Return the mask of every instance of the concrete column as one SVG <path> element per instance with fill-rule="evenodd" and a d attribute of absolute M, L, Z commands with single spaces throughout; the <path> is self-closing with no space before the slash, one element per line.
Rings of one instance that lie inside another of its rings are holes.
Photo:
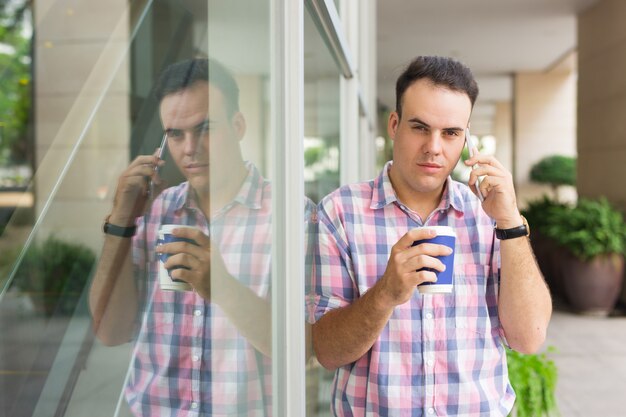
<path fill-rule="evenodd" d="M 96 249 L 100 246 L 101 234 L 98 229 L 110 204 L 118 173 L 128 162 L 129 130 L 129 68 L 127 56 L 130 14 L 126 0 L 113 0 L 105 2 L 85 2 L 36 0 L 34 4 L 36 20 L 35 29 L 35 91 L 36 155 L 35 194 L 36 216 L 41 219 L 40 230 L 45 234 L 53 232 L 64 238 L 85 243 Z"/>
<path fill-rule="evenodd" d="M 578 191 L 581 196 L 590 197 L 606 196 L 611 202 L 626 211 L 626 188 L 622 184 L 626 174 L 626 28 L 623 21 L 626 16 L 626 3 L 622 0 L 600 0 L 593 7 L 579 14 L 578 25 L 579 48 L 578 57 L 579 78 L 578 83 Z"/>
<path fill-rule="evenodd" d="M 527 201 L 537 198 L 544 194 L 550 195 L 549 186 L 541 186 L 530 182 L 529 175 L 532 165 L 544 157 L 555 154 L 576 156 L 576 122 L 575 118 L 576 88 L 576 73 L 570 70 L 558 70 L 558 71 L 535 73 L 520 73 L 515 76 L 514 114 L 514 127 L 513 154 L 514 178 L 520 206 L 524 206 Z M 568 199 L 575 198 L 570 195 Z"/>
<path fill-rule="evenodd" d="M 496 139 L 496 149 L 495 156 L 511 173 L 513 169 L 513 152 L 512 129 L 512 107 L 511 102 L 499 102 L 495 104 L 495 113 L 493 123 L 493 134 Z"/>

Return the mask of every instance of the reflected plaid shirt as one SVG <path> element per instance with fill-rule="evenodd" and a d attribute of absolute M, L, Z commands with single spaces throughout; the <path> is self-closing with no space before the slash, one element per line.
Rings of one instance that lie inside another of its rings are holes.
<path fill-rule="evenodd" d="M 454 271 L 454 289 L 452 294 L 422 295 L 416 290 L 408 302 L 397 307 L 369 352 L 355 362 L 339 368 L 334 378 L 331 408 L 336 416 L 507 416 L 516 397 L 509 382 L 501 327 L 498 318 L 496 283 L 499 275 L 499 246 L 494 234 L 492 221 L 483 211 L 478 200 L 466 186 L 449 179 L 440 205 L 425 221 L 398 200 L 388 176 L 390 161 L 377 178 L 369 182 L 343 187 L 327 196 L 320 204 L 318 210 L 319 231 L 314 278 L 310 321 L 315 321 L 331 310 L 349 305 L 374 285 L 385 271 L 392 246 L 410 229 L 430 225 L 452 226 L 457 234 Z"/>
<path fill-rule="evenodd" d="M 210 224 L 200 210 L 187 183 L 165 190 L 152 206 L 146 228 L 142 220 L 133 242 L 134 262 L 139 283 L 146 282 L 145 312 L 137 339 L 126 396 L 132 411 L 138 416 L 270 416 L 270 360 L 259 353 L 239 332 L 217 305 L 205 301 L 194 292 L 161 291 L 157 284 L 157 265 L 154 251 L 159 225 L 164 224 L 196 225 L 212 238 L 213 245 L 218 245 L 226 267 L 233 276 L 259 296 L 268 299 L 270 295 L 271 193 L 269 184 L 252 164 L 247 164 L 249 174 L 235 199 L 212 218 Z M 150 258 L 145 262 L 145 247 Z"/>

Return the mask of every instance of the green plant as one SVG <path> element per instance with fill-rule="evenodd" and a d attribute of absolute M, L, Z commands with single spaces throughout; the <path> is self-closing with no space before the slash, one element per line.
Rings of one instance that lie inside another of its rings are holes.
<path fill-rule="evenodd" d="M 532 166 L 530 173 L 530 179 L 536 182 L 549 184 L 554 186 L 565 185 L 575 185 L 576 181 L 576 159 L 577 158 L 559 155 L 552 155 L 542 159 Z"/>
<path fill-rule="evenodd" d="M 544 157 L 531 167 L 530 176 L 531 181 L 550 185 L 553 191 L 553 195 L 558 199 L 558 187 L 564 185 L 576 185 L 576 158 L 559 155 L 551 155 L 553 156 Z"/>
<path fill-rule="evenodd" d="M 549 217 L 549 223 L 545 228 L 545 235 L 570 251 L 578 258 L 582 260 L 588 260 L 599 255 L 616 253 L 620 254 L 624 253 L 626 238 L 626 227 L 621 212 L 612 207 L 605 197 L 597 200 L 585 199 L 580 199 L 576 206 L 571 207 L 567 206 L 563 209 L 554 211 Z"/>
<path fill-rule="evenodd" d="M 537 231 L 544 235 L 546 234 L 546 230 L 554 221 L 553 219 L 561 217 L 563 212 L 567 210 L 568 206 L 544 195 L 542 198 L 529 202 L 524 210 L 522 210 L 522 213 L 526 218 L 530 226 L 532 231 Z"/>
<path fill-rule="evenodd" d="M 35 243 L 28 248 L 15 274 L 13 284 L 17 288 L 43 301 L 43 311 L 49 315 L 56 311 L 62 314 L 70 314 L 74 311 L 76 304 L 88 281 L 90 273 L 95 261 L 95 255 L 91 250 L 83 245 L 60 240 L 54 236 L 50 236 L 40 244 Z"/>
<path fill-rule="evenodd" d="M 507 349 L 507 362 L 510 381 L 517 397 L 514 409 L 516 417 L 540 417 L 553 415 L 558 413 L 555 397 L 555 391 L 558 374 L 557 368 L 554 362 L 548 358 L 546 354 L 534 354 L 526 355 Z M 554 348 L 550 347 L 547 352 L 553 352 Z"/>
<path fill-rule="evenodd" d="M 31 45 L 32 35 L 30 10 L 33 2 L 22 0 L 0 2 L 0 42 L 5 50 L 0 55 L 0 68 L 2 68 L 2 81 L 0 88 L 0 163 L 4 164 L 15 163 L 22 163 L 28 161 L 29 143 L 28 139 L 29 131 L 28 127 L 31 117 L 31 97 L 32 93 L 31 72 Z"/>
<path fill-rule="evenodd" d="M 311 166 L 318 162 L 323 158 L 325 150 L 323 146 L 315 146 L 317 147 L 312 147 L 305 150 L 304 153 L 305 166 Z"/>

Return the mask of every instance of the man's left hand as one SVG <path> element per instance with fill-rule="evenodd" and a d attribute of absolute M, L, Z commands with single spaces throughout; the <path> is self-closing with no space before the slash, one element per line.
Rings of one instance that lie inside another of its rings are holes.
<path fill-rule="evenodd" d="M 515 227 L 522 224 L 516 201 L 516 196 L 511 173 L 496 159 L 492 156 L 483 155 L 476 153 L 473 157 L 466 160 L 465 164 L 470 167 L 478 164 L 477 169 L 472 169 L 468 183 L 471 189 L 474 193 L 481 192 L 485 198 L 482 204 L 483 209 L 491 218 L 495 220 L 498 227 L 503 229 Z M 478 192 L 476 188 L 477 177 L 482 177 Z"/>

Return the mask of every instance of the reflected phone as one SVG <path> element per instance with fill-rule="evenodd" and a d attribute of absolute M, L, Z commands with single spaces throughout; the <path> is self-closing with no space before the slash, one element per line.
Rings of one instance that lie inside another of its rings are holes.
<path fill-rule="evenodd" d="M 164 153 L 165 155 L 167 136 L 167 132 L 164 132 L 163 136 L 161 140 L 157 156 L 159 159 L 163 159 Z M 154 198 L 155 196 L 155 192 L 153 180 L 149 179 L 149 195 L 150 199 Z M 154 174 L 158 174 L 160 168 L 157 164 L 154 168 Z"/>
<path fill-rule="evenodd" d="M 475 152 L 476 146 L 471 136 L 469 128 L 466 128 L 465 133 L 466 145 L 467 145 L 470 157 L 474 157 L 476 153 Z M 484 201 L 484 197 L 480 189 L 481 179 L 482 178 L 478 177 L 476 182 L 477 194 L 480 201 Z M 472 170 L 478 168 L 478 164 L 472 165 Z"/>

